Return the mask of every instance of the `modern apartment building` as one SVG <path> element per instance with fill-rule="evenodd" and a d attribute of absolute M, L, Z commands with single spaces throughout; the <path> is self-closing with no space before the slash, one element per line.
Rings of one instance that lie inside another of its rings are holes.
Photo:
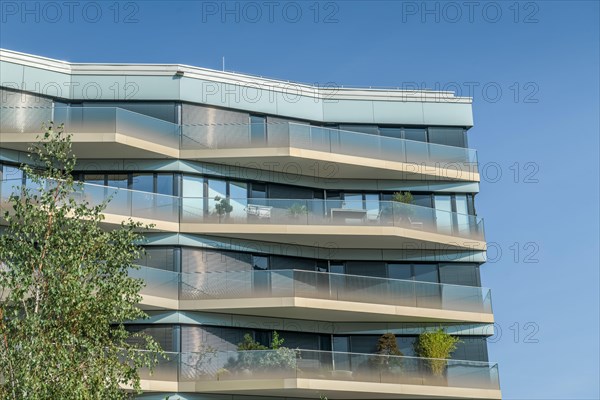
<path fill-rule="evenodd" d="M 454 398 L 500 399 L 497 365 L 488 361 L 486 338 L 494 334 L 490 290 L 481 287 L 480 268 L 487 258 L 483 223 L 474 210 L 479 181 L 476 152 L 468 147 L 467 132 L 473 125 L 471 99 L 444 92 L 312 86 L 181 65 L 70 63 L 1 49 L 0 56 L 1 111 L 0 148 L 1 198 L 7 198 L 11 189 L 8 180 L 25 179 L 17 167 L 27 160 L 27 146 L 36 139 L 43 121 L 61 122 L 72 135 L 84 197 L 95 204 L 112 195 L 105 213 L 108 228 L 128 218 L 155 225 L 147 235 L 146 255 L 133 275 L 146 280 L 141 306 L 151 319 L 129 323 L 130 330 L 147 332 L 157 339 L 168 354 L 152 374 L 143 373 L 143 399 L 231 400 L 280 399 L 355 399 Z M 420 358 L 413 348 L 419 333 L 439 327 L 462 340 L 440 375 L 433 372 L 431 360 Z M 384 333 L 394 333 L 402 356 L 378 355 L 378 340 Z M 238 347 L 247 337 L 268 348 L 276 337 L 282 338 L 284 348 L 248 351 Z"/>

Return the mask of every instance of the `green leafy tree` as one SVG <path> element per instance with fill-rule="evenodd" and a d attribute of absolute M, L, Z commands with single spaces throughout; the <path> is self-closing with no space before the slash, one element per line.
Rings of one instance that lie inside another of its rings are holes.
<path fill-rule="evenodd" d="M 5 228 L 0 238 L 0 399 L 118 399 L 130 396 L 122 387 L 140 390 L 139 370 L 143 367 L 152 367 L 162 353 L 157 343 L 146 335 L 129 333 L 124 327 L 124 321 L 146 318 L 146 314 L 137 307 L 143 282 L 128 276 L 128 270 L 139 256 L 142 226 L 131 221 L 109 231 L 102 223 L 106 202 L 93 206 L 83 199 L 80 186 L 71 178 L 76 161 L 72 154 L 70 136 L 50 124 L 39 143 L 31 148 L 33 168 L 27 165 L 22 166 L 27 178 L 26 187 L 16 181 L 8 201 L 2 203 L 3 210 L 0 221 Z M 11 187 L 6 181 L 3 188 Z"/>
<path fill-rule="evenodd" d="M 435 376 L 443 376 L 447 363 L 446 359 L 450 358 L 450 355 L 456 350 L 457 344 L 461 342 L 457 337 L 447 334 L 442 328 L 436 329 L 438 330 L 424 332 L 420 334 L 415 344 L 415 353 L 421 357 L 428 358 L 427 362 L 432 372 Z"/>

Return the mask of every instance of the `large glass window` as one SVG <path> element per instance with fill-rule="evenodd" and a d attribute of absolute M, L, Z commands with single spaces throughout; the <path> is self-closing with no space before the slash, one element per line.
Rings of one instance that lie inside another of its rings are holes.
<path fill-rule="evenodd" d="M 176 259 L 176 253 L 179 249 L 168 247 L 147 247 L 144 254 L 142 256 L 137 262 L 138 264 L 149 267 L 170 271 L 177 271 L 178 267 Z"/>
<path fill-rule="evenodd" d="M 363 209 L 363 198 L 362 200 L 363 195 L 359 193 L 347 193 L 345 194 L 344 195 L 344 201 L 342 204 L 343 208 L 350 209 Z"/>
<path fill-rule="evenodd" d="M 449 233 L 453 232 L 452 231 L 453 225 L 452 217 L 453 219 L 452 208 L 452 199 L 451 195 L 437 195 L 437 193 L 434 197 L 435 201 L 436 217 L 436 222 L 438 231 Z"/>
<path fill-rule="evenodd" d="M 346 273 L 350 275 L 354 275 L 385 278 L 386 276 L 386 266 L 384 262 L 364 261 L 348 261 L 346 264 Z"/>
<path fill-rule="evenodd" d="M 105 176 L 102 174 L 85 174 L 83 179 L 86 183 L 100 185 L 104 185 L 105 183 Z"/>
<path fill-rule="evenodd" d="M 440 280 L 442 283 L 472 286 L 480 286 L 479 271 L 477 265 L 467 264 L 457 264 L 454 263 L 450 264 L 442 264 L 439 269 L 440 273 Z"/>
<path fill-rule="evenodd" d="M 22 180 L 23 176 L 23 171 L 19 168 L 7 165 L 2 166 L 1 164 L 0 166 L 0 176 L 2 180 Z"/>
<path fill-rule="evenodd" d="M 418 141 L 423 142 L 427 142 L 427 130 L 424 128 L 405 128 L 404 131 L 404 138 L 407 140 Z"/>
<path fill-rule="evenodd" d="M 428 130 L 429 137 L 429 141 L 432 143 L 445 145 L 449 146 L 460 147 L 466 147 L 466 136 L 464 128 L 440 127 L 430 127 Z"/>
<path fill-rule="evenodd" d="M 154 192 L 154 175 L 151 173 L 134 173 L 132 176 L 132 189 L 147 192 Z"/>
<path fill-rule="evenodd" d="M 412 266 L 409 264 L 394 264 L 390 263 L 388 266 L 388 276 L 390 279 L 413 280 Z"/>
<path fill-rule="evenodd" d="M 156 193 L 167 195 L 174 195 L 174 178 L 173 174 L 159 173 L 156 177 Z"/>
<path fill-rule="evenodd" d="M 420 281 L 426 282 L 439 283 L 438 272 L 437 265 L 433 264 L 415 264 L 414 267 L 415 280 Z"/>
<path fill-rule="evenodd" d="M 402 128 L 393 128 L 383 127 L 379 129 L 380 133 L 381 137 L 382 136 L 401 139 L 402 137 Z"/>
<path fill-rule="evenodd" d="M 231 211 L 232 216 L 244 216 L 246 207 L 248 203 L 247 196 L 248 193 L 247 184 L 243 182 L 229 182 L 229 190 L 230 204 L 233 208 L 232 213 Z"/>

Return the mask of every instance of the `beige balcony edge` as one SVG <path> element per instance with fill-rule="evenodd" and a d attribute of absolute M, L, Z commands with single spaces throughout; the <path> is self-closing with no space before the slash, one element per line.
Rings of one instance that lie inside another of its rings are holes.
<path fill-rule="evenodd" d="M 234 380 L 211 382 L 204 381 L 198 382 L 179 382 L 157 381 L 146 379 L 141 380 L 142 391 L 171 392 L 241 394 L 271 396 L 301 397 L 318 398 L 319 394 L 327 394 L 330 398 L 343 399 L 360 399 L 366 396 L 370 399 L 398 399 L 421 398 L 481 399 L 501 399 L 501 391 L 494 389 L 485 389 L 439 386 L 383 383 L 314 379 L 289 378 L 285 379 Z"/>

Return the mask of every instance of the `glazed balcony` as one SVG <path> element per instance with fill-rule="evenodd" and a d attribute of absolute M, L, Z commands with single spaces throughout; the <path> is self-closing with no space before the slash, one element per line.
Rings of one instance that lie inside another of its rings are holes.
<path fill-rule="evenodd" d="M 197 310 L 246 315 L 256 315 L 283 318 L 311 319 L 325 321 L 398 322 L 464 322 L 493 323 L 491 294 L 488 288 L 339 274 L 300 270 L 229 271 L 201 273 L 179 273 L 141 266 L 140 270 L 131 270 L 130 275 L 144 280 L 142 308 L 155 309 Z"/>
<path fill-rule="evenodd" d="M 182 158 L 200 158 L 207 161 L 236 165 L 267 166 L 271 171 L 294 172 L 285 164 L 293 161 L 295 170 L 321 177 L 367 179 L 423 179 L 479 181 L 476 150 L 395 138 L 296 123 L 283 122 L 263 124 L 237 124 L 187 125 L 182 127 Z"/>
<path fill-rule="evenodd" d="M 231 198 L 220 200 L 213 198 L 183 198 L 85 183 L 78 183 L 75 198 L 95 206 L 111 198 L 104 211 L 105 223 L 118 225 L 128 218 L 154 225 L 153 229 L 161 231 L 210 234 L 227 237 L 313 246 L 320 241 L 337 243 L 340 247 L 354 248 L 397 249 L 401 247 L 415 249 L 451 249 L 485 250 L 483 221 L 474 216 L 414 205 L 388 201 L 344 202 L 339 200 L 265 199 Z M 21 181 L 2 181 L 0 196 L 6 200 L 15 187 Z"/>
<path fill-rule="evenodd" d="M 79 158 L 177 158 L 195 160 L 326 178 L 363 179 L 441 180 L 479 181 L 476 150 L 449 146 L 295 123 L 179 125 L 119 108 L 101 107 L 12 108 L 4 107 L 0 109 L 0 132 L 3 147 L 25 151 L 41 132 L 41 125 L 51 120 L 65 125 L 66 132 L 73 134 L 74 151 Z"/>
<path fill-rule="evenodd" d="M 2 147 L 23 151 L 27 151 L 29 144 L 37 142 L 37 138 L 42 132 L 42 125 L 52 121 L 65 126 L 65 132 L 72 134 L 73 150 L 78 158 L 179 158 L 180 127 L 173 123 L 123 109 L 111 107 L 66 107 L 44 108 L 13 108 L 1 107 L 0 112 L 0 131 Z"/>
<path fill-rule="evenodd" d="M 501 399 L 497 364 L 458 360 L 441 360 L 410 357 L 279 348 L 275 350 L 187 353 L 167 353 L 168 360 L 162 360 L 152 374 L 144 371 L 142 377 L 142 389 L 154 391 L 216 394 L 318 398 L 322 394 L 335 399 L 354 399 L 367 397 L 371 399 L 458 398 L 471 399 Z"/>

